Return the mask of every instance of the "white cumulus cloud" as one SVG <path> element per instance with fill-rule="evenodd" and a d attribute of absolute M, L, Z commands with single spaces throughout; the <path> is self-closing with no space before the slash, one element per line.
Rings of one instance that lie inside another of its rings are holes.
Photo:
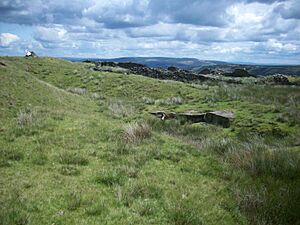
<path fill-rule="evenodd" d="M 59 42 L 63 41 L 67 39 L 67 32 L 64 28 L 60 27 L 44 27 L 40 26 L 39 28 L 38 26 L 35 36 L 36 39 L 39 40 L 46 42 L 51 42 L 49 43 L 55 42 Z"/>
<path fill-rule="evenodd" d="M 13 43 L 21 39 L 16 35 L 9 33 L 1 33 L 0 36 L 0 46 L 3 47 L 8 47 Z"/>

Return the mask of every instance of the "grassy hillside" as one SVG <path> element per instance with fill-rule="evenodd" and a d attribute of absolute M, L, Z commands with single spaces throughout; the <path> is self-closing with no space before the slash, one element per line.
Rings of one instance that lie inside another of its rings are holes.
<path fill-rule="evenodd" d="M 295 87 L 242 85 L 230 86 L 223 84 L 187 84 L 170 81 L 161 81 L 140 76 L 91 71 L 88 64 L 76 63 L 50 58 L 26 58 L 0 57 L 0 177 L 0 224 L 190 224 L 299 224 L 300 196 L 299 190 L 300 176 L 299 144 L 300 98 L 299 88 Z M 230 128 L 225 129 L 211 125 L 181 123 L 177 121 L 161 121 L 149 115 L 150 110 L 163 110 L 181 112 L 192 110 L 203 111 L 220 109 L 231 110 L 236 113 L 236 119 Z"/>

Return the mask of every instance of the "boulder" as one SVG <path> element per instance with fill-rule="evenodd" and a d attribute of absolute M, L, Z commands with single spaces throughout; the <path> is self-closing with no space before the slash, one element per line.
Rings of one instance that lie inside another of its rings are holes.
<path fill-rule="evenodd" d="M 234 118 L 234 113 L 227 111 L 215 111 L 211 112 L 207 112 L 204 119 L 206 123 L 214 124 L 217 125 L 221 126 L 225 128 L 227 128 L 231 125 L 230 124 Z"/>
<path fill-rule="evenodd" d="M 205 122 L 205 117 L 206 113 L 202 113 L 190 112 L 187 112 L 183 113 L 177 114 L 179 115 L 177 116 L 183 120 L 189 121 L 194 123 Z"/>

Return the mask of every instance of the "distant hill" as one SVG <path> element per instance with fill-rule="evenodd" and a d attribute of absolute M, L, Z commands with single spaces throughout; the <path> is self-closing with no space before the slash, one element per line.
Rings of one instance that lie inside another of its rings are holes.
<path fill-rule="evenodd" d="M 300 65 L 266 65 L 244 64 L 230 63 L 222 61 L 205 60 L 201 60 L 194 58 L 181 58 L 159 57 L 124 57 L 120 58 L 63 58 L 74 62 L 78 62 L 86 60 L 104 62 L 102 61 L 123 62 L 128 62 L 137 63 L 145 65 L 149 67 L 158 68 L 167 68 L 171 66 L 177 67 L 183 69 L 189 69 L 195 71 L 200 71 L 206 68 L 215 70 L 217 69 L 222 70 L 226 72 L 231 72 L 238 68 L 244 68 L 251 74 L 259 76 L 264 76 L 276 74 L 284 74 L 296 76 L 300 76 Z"/>
<path fill-rule="evenodd" d="M 108 58 L 104 59 L 100 58 L 84 58 L 86 59 L 78 58 L 65 58 L 65 59 L 73 61 L 82 61 L 86 60 L 95 61 L 102 61 L 123 62 L 128 62 L 137 63 L 145 65 L 149 67 L 159 68 L 167 68 L 171 66 L 174 66 L 179 68 L 186 69 L 200 68 L 206 66 L 223 65 L 228 63 L 220 61 L 205 60 L 201 60 L 194 58 L 180 58 L 158 57 L 123 57 L 121 58 L 112 58 L 108 59 Z"/>

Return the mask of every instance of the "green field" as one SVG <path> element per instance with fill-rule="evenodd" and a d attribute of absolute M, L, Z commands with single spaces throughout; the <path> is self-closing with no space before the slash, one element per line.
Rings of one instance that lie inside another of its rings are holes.
<path fill-rule="evenodd" d="M 256 85 L 252 81 L 242 85 L 231 85 L 221 82 L 211 82 L 194 84 L 160 80 L 134 75 L 93 71 L 90 64 L 75 63 L 53 58 L 0 57 L 0 225 L 27 224 L 108 224 L 113 225 L 120 224 L 231 225 L 253 224 L 264 225 L 296 225 L 300 223 L 300 87 L 286 86 Z M 174 120 L 161 121 L 148 113 L 155 110 L 182 112 L 190 111 L 231 110 L 237 116 L 229 129 L 206 124 L 192 124 Z"/>

